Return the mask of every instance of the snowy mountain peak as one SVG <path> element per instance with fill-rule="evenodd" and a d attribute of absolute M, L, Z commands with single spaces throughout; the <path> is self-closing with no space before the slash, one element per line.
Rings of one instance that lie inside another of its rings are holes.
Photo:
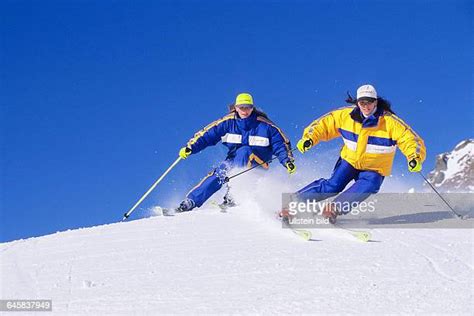
<path fill-rule="evenodd" d="M 452 151 L 437 155 L 435 169 L 428 174 L 429 181 L 435 186 L 445 191 L 470 192 L 474 191 L 474 166 L 473 162 L 474 152 L 474 139 L 466 139 L 458 144 Z"/>

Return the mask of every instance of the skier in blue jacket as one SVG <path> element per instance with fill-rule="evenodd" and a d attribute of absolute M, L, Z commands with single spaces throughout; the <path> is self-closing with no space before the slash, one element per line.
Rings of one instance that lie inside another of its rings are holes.
<path fill-rule="evenodd" d="M 180 204 L 175 212 L 184 212 L 200 206 L 224 185 L 228 172 L 234 167 L 250 167 L 261 164 L 261 168 L 268 169 L 269 165 L 265 162 L 271 159 L 273 155 L 277 157 L 282 165 L 286 167 L 289 174 L 293 174 L 296 170 L 289 140 L 278 126 L 269 120 L 266 114 L 255 108 L 252 96 L 247 93 L 241 93 L 236 98 L 235 104 L 231 105 L 229 114 L 211 123 L 195 134 L 179 152 L 179 156 L 184 159 L 203 150 L 207 147 L 215 145 L 220 141 L 228 148 L 227 158 L 217 167 L 213 170 L 194 187 Z M 224 203 L 234 204 L 226 193 Z"/>

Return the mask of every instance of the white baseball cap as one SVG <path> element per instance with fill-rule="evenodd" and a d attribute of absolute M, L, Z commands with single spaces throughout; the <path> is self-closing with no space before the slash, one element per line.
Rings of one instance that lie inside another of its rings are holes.
<path fill-rule="evenodd" d="M 361 86 L 357 90 L 357 100 L 364 98 L 373 99 L 377 99 L 377 93 L 375 89 L 372 85 L 367 85 L 369 84 Z"/>

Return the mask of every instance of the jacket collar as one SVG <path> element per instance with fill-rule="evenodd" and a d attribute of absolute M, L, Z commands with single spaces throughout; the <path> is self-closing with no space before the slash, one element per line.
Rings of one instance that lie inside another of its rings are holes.
<path fill-rule="evenodd" d="M 356 106 L 352 111 L 350 114 L 351 118 L 355 121 L 361 123 L 363 127 L 374 127 L 378 125 L 378 121 L 381 116 L 383 115 L 384 111 L 381 107 L 378 107 L 376 111 L 371 115 L 367 117 L 364 117 L 360 110 L 358 106 Z"/>
<path fill-rule="evenodd" d="M 242 129 L 244 130 L 248 130 L 252 128 L 255 124 L 257 121 L 257 115 L 255 111 L 255 109 L 250 116 L 244 119 L 240 118 L 237 112 L 235 114 L 236 121 L 238 126 Z"/>

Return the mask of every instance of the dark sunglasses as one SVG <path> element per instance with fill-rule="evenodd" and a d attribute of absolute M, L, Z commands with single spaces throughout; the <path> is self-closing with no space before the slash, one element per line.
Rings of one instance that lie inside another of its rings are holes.
<path fill-rule="evenodd" d="M 369 98 L 363 98 L 356 101 L 358 102 L 356 103 L 361 104 L 371 104 L 375 102 L 376 100 L 377 99 Z"/>
<path fill-rule="evenodd" d="M 249 109 L 253 108 L 253 105 L 249 104 L 238 104 L 240 105 L 235 105 L 236 108 L 242 109 L 246 108 L 244 109 Z"/>

